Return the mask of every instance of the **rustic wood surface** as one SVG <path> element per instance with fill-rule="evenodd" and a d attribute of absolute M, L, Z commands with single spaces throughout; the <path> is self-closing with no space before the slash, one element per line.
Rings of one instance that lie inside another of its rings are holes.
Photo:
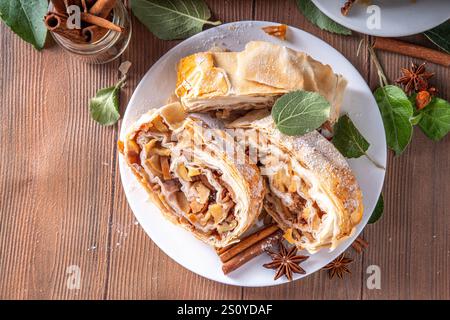
<path fill-rule="evenodd" d="M 401 157 L 394 157 L 390 152 L 385 187 L 386 212 L 381 221 L 366 228 L 363 236 L 371 245 L 362 255 L 347 251 L 355 261 L 351 266 L 352 274 L 343 280 L 328 280 L 326 272 L 318 272 L 302 280 L 280 286 L 264 288 L 241 288 L 219 284 L 189 272 L 161 252 L 136 222 L 122 190 L 118 168 L 116 141 L 120 127 L 103 128 L 90 119 L 87 104 L 97 89 L 113 84 L 118 78 L 118 67 L 121 61 L 129 60 L 133 64 L 128 85 L 121 93 L 121 110 L 125 109 L 133 91 L 149 67 L 178 42 L 158 40 L 133 17 L 133 37 L 129 48 L 119 60 L 104 66 L 91 66 L 69 58 L 50 40 L 45 51 L 38 52 L 22 41 L 1 23 L 0 30 L 0 259 L 0 299 L 321 299 L 450 299 L 450 183 L 450 137 L 438 143 L 431 142 L 419 130 L 415 130 L 412 144 Z M 356 50 L 362 35 L 354 33 L 351 37 L 340 36 L 321 31 L 306 21 L 296 8 L 294 1 L 216 1 L 207 1 L 215 17 L 224 22 L 243 20 L 259 20 L 276 21 L 298 27 L 323 39 L 345 55 L 357 68 L 373 89 L 377 86 L 377 78 L 365 52 L 356 57 Z M 399 74 L 399 68 L 408 64 L 411 59 L 400 55 L 379 52 L 379 56 L 389 78 L 394 80 Z M 436 72 L 435 83 L 444 98 L 450 99 L 450 69 L 430 64 L 429 69 Z M 382 277 L 380 290 L 368 290 L 366 284 L 368 265 L 380 265 Z M 69 269 L 73 265 L 79 266 L 81 273 L 81 289 L 68 289 Z M 420 35 L 406 39 L 432 47 L 430 43 Z"/>

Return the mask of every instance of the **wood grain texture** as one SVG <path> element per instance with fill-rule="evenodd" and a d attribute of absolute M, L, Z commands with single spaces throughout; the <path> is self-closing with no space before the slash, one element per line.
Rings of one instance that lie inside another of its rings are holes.
<path fill-rule="evenodd" d="M 178 42 L 158 40 L 133 17 L 133 37 L 129 48 L 119 60 L 104 66 L 90 66 L 66 57 L 64 52 L 50 41 L 47 49 L 39 53 L 23 42 L 1 23 L 0 28 L 0 129 L 0 299 L 275 299 L 406 299 L 431 298 L 450 299 L 450 230 L 449 226 L 450 188 L 448 181 L 450 174 L 450 137 L 438 143 L 429 141 L 416 127 L 412 143 L 402 156 L 396 158 L 390 152 L 385 187 L 386 213 L 377 224 L 366 227 L 363 237 L 371 244 L 362 256 L 350 250 L 346 253 L 355 260 L 351 268 L 353 274 L 342 280 L 328 280 L 327 273 L 322 271 L 294 283 L 268 288 L 241 288 L 219 284 L 191 273 L 167 257 L 149 238 L 137 223 L 126 201 L 121 185 L 118 167 L 116 143 L 120 126 L 109 128 L 101 127 L 89 118 L 87 103 L 97 89 L 117 82 L 119 63 L 127 60 L 133 62 L 128 82 L 121 94 L 121 108 L 123 112 L 137 84 L 153 63 Z M 364 49 L 357 57 L 356 50 L 363 36 L 356 33 L 349 37 L 327 33 L 310 24 L 297 10 L 295 1 L 240 0 L 226 1 L 207 1 L 215 19 L 227 22 L 242 20 L 266 20 L 289 24 L 316 35 L 337 49 L 353 63 L 374 90 L 377 85 L 377 78 Z M 389 78 L 394 80 L 399 74 L 399 67 L 408 65 L 410 58 L 380 51 L 379 56 Z M 429 68 L 441 82 L 434 82 L 444 98 L 450 99 L 450 69 L 430 64 Z M 369 290 L 366 286 L 366 268 L 371 265 L 379 265 L 382 273 L 381 290 Z M 81 289 L 69 289 L 67 267 L 77 265 L 81 272 Z M 425 38 L 417 36 L 406 40 L 432 46 Z"/>
<path fill-rule="evenodd" d="M 371 245 L 365 256 L 364 264 L 368 266 L 374 264 L 380 266 L 383 276 L 381 290 L 368 290 L 364 286 L 363 298 L 375 299 L 450 299 L 449 283 L 450 257 L 450 239 L 449 214 L 450 199 L 447 195 L 449 188 L 445 181 L 450 175 L 448 162 L 450 151 L 450 139 L 447 135 L 441 142 L 432 142 L 419 129 L 415 128 L 412 142 L 402 155 L 397 157 L 390 152 L 384 190 L 385 190 L 386 212 L 383 218 L 376 225 L 366 228 L 366 236 Z M 377 54 L 388 78 L 394 82 L 400 75 L 400 67 L 406 67 L 413 61 L 420 64 L 424 61 L 391 53 L 378 51 Z M 443 79 L 450 79 L 450 69 L 433 64 L 428 64 L 426 69 L 437 74 L 430 82 L 440 90 L 440 96 L 448 100 L 450 96 L 450 84 Z M 423 36 L 415 36 L 404 39 L 410 42 L 433 47 Z M 370 86 L 375 89 L 378 85 L 378 79 L 373 68 L 370 75 Z"/>
<path fill-rule="evenodd" d="M 65 298 L 101 298 L 105 289 L 106 269 L 106 244 L 111 203 L 112 182 L 109 168 L 103 164 L 110 162 L 113 156 L 114 135 L 112 130 L 102 128 L 90 120 L 87 107 L 87 98 L 93 95 L 98 86 L 109 85 L 116 77 L 117 64 L 101 67 L 91 67 L 72 59 L 64 59 L 64 52 L 54 45 L 39 54 L 1 25 L 2 33 L 2 56 L 0 69 L 2 74 L 1 89 L 1 178 L 2 189 L 0 247 L 1 256 L 0 267 L 0 298 L 54 299 Z M 78 266 L 81 273 L 81 286 L 79 290 L 69 290 L 67 268 L 72 265 Z"/>

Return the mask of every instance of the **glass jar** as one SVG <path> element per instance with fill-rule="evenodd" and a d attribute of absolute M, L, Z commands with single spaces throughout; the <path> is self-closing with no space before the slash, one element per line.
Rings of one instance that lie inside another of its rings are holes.
<path fill-rule="evenodd" d="M 129 15 L 127 9 L 122 1 L 118 1 L 113 11 L 113 15 L 112 22 L 117 25 L 122 27 L 124 31 L 122 32 L 118 32 L 110 30 L 101 38 L 95 42 L 83 44 L 75 43 L 56 33 L 50 32 L 56 43 L 68 52 L 84 62 L 95 64 L 102 64 L 110 62 L 116 59 L 125 51 L 129 44 L 132 32 L 132 27 Z M 51 1 L 50 3 L 50 11 L 52 8 Z"/>

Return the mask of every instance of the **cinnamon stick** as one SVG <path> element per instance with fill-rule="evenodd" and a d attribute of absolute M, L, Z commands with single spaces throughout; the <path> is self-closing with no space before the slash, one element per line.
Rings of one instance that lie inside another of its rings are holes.
<path fill-rule="evenodd" d="M 97 0 L 94 5 L 93 5 L 89 11 L 90 14 L 98 16 L 104 18 L 108 17 L 109 14 L 116 5 L 117 0 Z"/>
<path fill-rule="evenodd" d="M 421 59 L 438 64 L 448 67 L 450 66 L 450 55 L 436 50 L 413 44 L 389 38 L 385 38 L 377 37 L 373 45 L 373 48 L 382 50 L 401 54 Z"/>
<path fill-rule="evenodd" d="M 83 11 L 84 12 L 88 12 L 87 3 L 86 5 L 86 0 L 81 0 L 81 4 Z"/>
<path fill-rule="evenodd" d="M 92 25 L 87 27 L 83 28 L 81 33 L 86 40 L 87 42 L 92 43 L 96 42 L 105 36 L 105 35 L 108 31 L 109 30 L 95 25 Z"/>
<path fill-rule="evenodd" d="M 368 247 L 369 243 L 360 237 L 359 237 L 351 244 L 352 248 L 359 253 L 360 253 L 365 249 Z"/>
<path fill-rule="evenodd" d="M 257 256 L 261 254 L 275 245 L 279 240 L 283 234 L 281 230 L 276 231 L 276 232 L 264 239 L 263 239 L 249 247 L 223 264 L 222 270 L 225 275 L 228 274 L 237 269 Z"/>
<path fill-rule="evenodd" d="M 112 30 L 118 32 L 123 32 L 123 28 L 117 25 L 106 19 L 93 15 L 89 13 L 81 12 L 81 20 L 87 23 L 101 27 Z"/>
<path fill-rule="evenodd" d="M 81 0 L 64 0 L 66 1 L 66 5 L 68 6 L 72 5 L 76 5 L 80 7 L 81 7 Z"/>
<path fill-rule="evenodd" d="M 222 262 L 226 262 L 246 249 L 277 231 L 279 229 L 277 225 L 272 225 L 256 232 L 243 239 L 238 243 L 227 248 L 224 252 L 219 253 L 219 257 Z"/>
<path fill-rule="evenodd" d="M 66 9 L 65 0 L 51 0 L 52 3 L 55 10 L 56 11 L 59 13 L 64 14 L 66 13 Z"/>
<path fill-rule="evenodd" d="M 86 41 L 79 29 L 69 29 L 67 26 L 67 18 L 63 15 L 56 13 L 48 13 L 44 19 L 44 23 L 48 30 L 52 32 L 56 33 L 64 37 L 73 42 L 78 43 L 86 43 Z"/>

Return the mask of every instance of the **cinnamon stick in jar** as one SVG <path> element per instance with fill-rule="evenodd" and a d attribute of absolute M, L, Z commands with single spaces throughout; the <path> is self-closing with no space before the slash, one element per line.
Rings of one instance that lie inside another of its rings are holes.
<path fill-rule="evenodd" d="M 65 0 L 65 1 L 67 5 L 68 6 L 72 5 L 76 5 L 80 7 L 81 7 L 81 0 Z"/>
<path fill-rule="evenodd" d="M 116 0 L 97 0 L 91 8 L 90 7 L 89 13 L 103 18 L 106 18 L 116 5 Z"/>
<path fill-rule="evenodd" d="M 123 32 L 123 28 L 104 18 L 90 14 L 90 13 L 81 12 L 81 20 L 89 24 L 95 25 L 104 28 L 112 30 L 118 32 Z"/>
<path fill-rule="evenodd" d="M 64 37 L 73 42 L 78 43 L 86 43 L 86 41 L 79 29 L 69 29 L 67 26 L 67 20 L 66 16 L 56 13 L 48 13 L 44 19 L 44 23 L 48 30 L 52 32 L 56 33 Z"/>
<path fill-rule="evenodd" d="M 81 32 L 87 43 L 92 43 L 96 42 L 105 36 L 108 31 L 109 30 L 95 25 L 91 25 L 83 29 L 82 30 Z"/>
<path fill-rule="evenodd" d="M 56 12 L 63 14 L 67 13 L 66 12 L 66 9 L 65 0 L 50 0 L 53 5 L 54 8 Z"/>
<path fill-rule="evenodd" d="M 376 37 L 373 48 L 395 53 L 397 53 L 408 56 L 421 59 L 448 67 L 450 66 L 450 55 L 440 51 L 417 45 L 389 38 Z"/>

